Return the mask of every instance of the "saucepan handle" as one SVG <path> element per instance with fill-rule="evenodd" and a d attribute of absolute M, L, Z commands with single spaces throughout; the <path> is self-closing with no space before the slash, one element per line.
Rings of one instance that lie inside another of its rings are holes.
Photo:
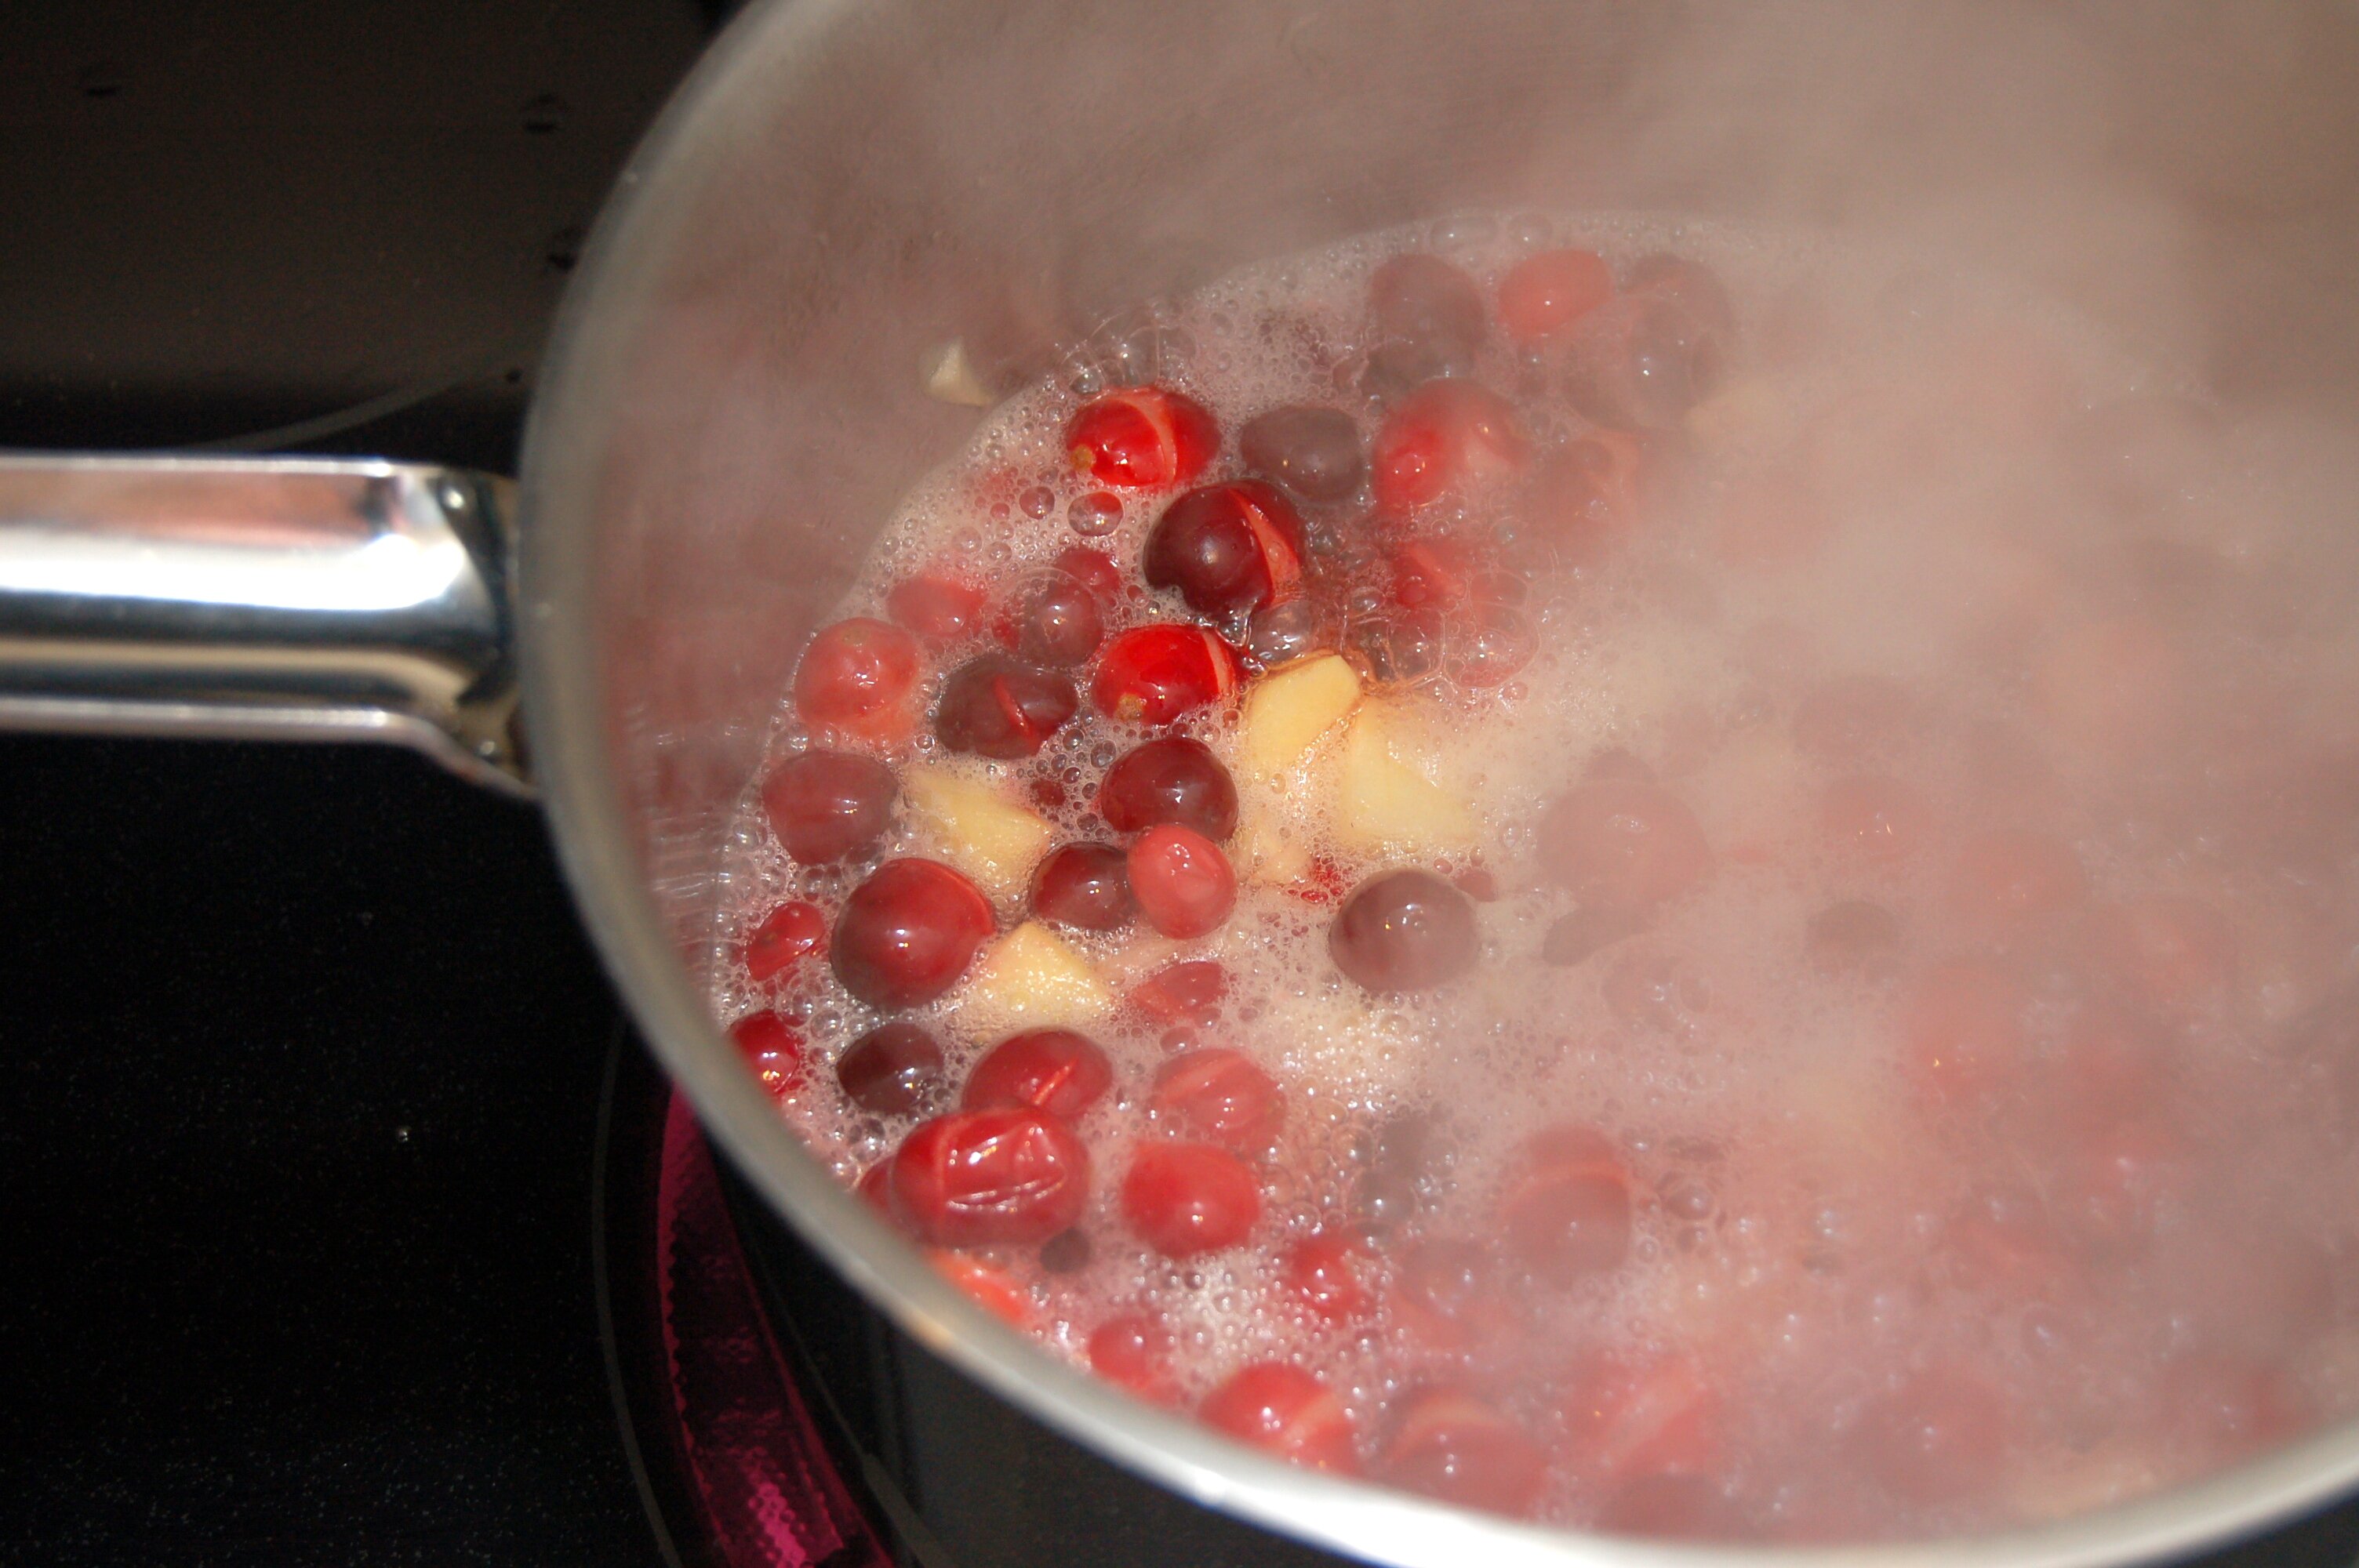
<path fill-rule="evenodd" d="M 532 793 L 517 726 L 510 526 L 514 488 L 507 481 L 467 470 L 363 459 L 0 455 L 0 729 L 293 740 L 372 740 L 409 744 L 469 779 L 520 795 Z"/>

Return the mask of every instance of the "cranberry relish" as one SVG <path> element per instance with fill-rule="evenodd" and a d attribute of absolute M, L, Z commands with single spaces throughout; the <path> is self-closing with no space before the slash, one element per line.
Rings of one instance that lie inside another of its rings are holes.
<path fill-rule="evenodd" d="M 2359 1062 L 2332 1008 L 2359 925 L 2342 859 L 2359 847 L 2359 794 L 2340 785 L 2359 734 L 2315 729 L 2359 693 L 2331 610 L 2359 573 L 2271 573 L 2270 514 L 2223 418 L 2053 308 L 1895 258 L 1704 225 L 1486 220 L 1369 239 L 1236 276 L 1173 308 L 1186 351 L 1150 385 L 1038 385 L 992 416 L 964 459 L 920 485 L 836 621 L 802 654 L 773 764 L 749 798 L 716 1001 L 756 1073 L 813 1148 L 991 1312 L 1127 1390 L 1292 1460 L 1500 1512 L 1635 1533 L 1801 1541 L 1920 1534 L 2065 1514 L 2201 1473 L 2359 1404 L 2359 1325 L 2349 1215 Z"/>

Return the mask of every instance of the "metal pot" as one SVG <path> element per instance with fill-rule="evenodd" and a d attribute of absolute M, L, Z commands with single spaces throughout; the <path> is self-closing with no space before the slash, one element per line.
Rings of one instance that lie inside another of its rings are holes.
<path fill-rule="evenodd" d="M 2345 5 L 1636 6 L 1571 0 L 1200 0 L 1185 5 L 1001 0 L 774 0 L 742 16 L 696 70 L 624 175 L 566 304 L 528 435 L 512 578 L 506 485 L 474 476 L 358 462 L 6 459 L 0 478 L 0 720 L 21 726 L 401 738 L 495 784 L 527 788 L 523 737 L 577 896 L 649 1040 L 766 1201 L 903 1328 L 982 1384 L 1068 1435 L 1189 1498 L 1343 1552 L 1393 1564 L 1737 1562 L 1776 1552 L 1634 1542 L 1540 1530 L 1285 1467 L 1136 1402 L 1040 1353 L 973 1307 L 806 1157 L 713 1026 L 697 977 L 712 958 L 721 841 L 801 641 L 845 585 L 896 495 L 962 441 L 973 415 L 925 391 L 949 343 L 966 382 L 1002 392 L 1136 305 L 1246 261 L 1417 217 L 1518 205 L 1656 207 L 1917 232 L 2011 271 L 2178 353 L 2234 395 L 2339 399 L 2359 385 L 2356 15 Z M 2079 1565 L 2180 1554 L 2305 1509 L 2359 1481 L 2359 1424 L 2345 1424 L 2224 1476 L 2102 1513 L 2004 1535 L 1829 1553 L 1865 1563 Z"/>

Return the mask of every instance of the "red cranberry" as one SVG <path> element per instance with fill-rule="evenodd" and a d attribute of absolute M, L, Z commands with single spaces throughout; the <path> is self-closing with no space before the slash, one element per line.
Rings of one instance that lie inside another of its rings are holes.
<path fill-rule="evenodd" d="M 1508 1251 L 1532 1271 L 1557 1283 L 1570 1283 L 1616 1269 L 1628 1254 L 1631 1223 L 1630 1184 L 1627 1172 L 1603 1136 L 1584 1127 L 1550 1128 L 1526 1141 L 1502 1199 L 1499 1227 Z"/>
<path fill-rule="evenodd" d="M 760 1011 L 738 1020 L 729 1030 L 730 1036 L 763 1088 L 775 1099 L 782 1098 L 803 1083 L 805 1075 L 803 1042 L 794 1027 L 774 1011 Z"/>
<path fill-rule="evenodd" d="M 2007 975 L 1982 962 L 1958 961 L 1933 968 L 1918 981 L 1901 1011 L 1901 1029 L 1910 1065 L 1927 1087 L 1940 1098 L 1973 1098 L 1994 1092 L 2013 1081 L 2025 1046 L 2024 1016 L 2030 999 Z"/>
<path fill-rule="evenodd" d="M 1364 881 L 1344 902 L 1330 927 L 1328 949 L 1342 972 L 1366 989 L 1382 992 L 1426 990 L 1454 979 L 1473 966 L 1479 946 L 1471 900 L 1439 876 L 1416 869 L 1386 872 Z"/>
<path fill-rule="evenodd" d="M 1032 1333 L 1038 1325 L 1033 1302 L 1024 1289 L 1008 1272 L 965 1253 L 938 1248 L 927 1249 L 927 1260 L 969 1299 L 1019 1332 Z"/>
<path fill-rule="evenodd" d="M 1702 1365 L 1691 1355 L 1675 1352 L 1636 1362 L 1600 1354 L 1586 1357 L 1573 1368 L 1560 1403 L 1565 1434 L 1565 1457 L 1585 1478 L 1620 1485 L 1654 1475 L 1708 1473 L 1721 1463 L 1724 1403 Z"/>
<path fill-rule="evenodd" d="M 908 1133 L 893 1157 L 889 1193 L 895 1215 L 922 1241 L 947 1247 L 1038 1244 L 1072 1226 L 1086 1207 L 1091 1176 L 1087 1151 L 1078 1135 L 1059 1119 L 1029 1108 L 1005 1108 L 945 1114 L 921 1123 Z"/>
<path fill-rule="evenodd" d="M 1218 449 L 1221 436 L 1211 413 L 1185 395 L 1156 386 L 1119 389 L 1094 399 L 1075 413 L 1066 430 L 1066 444 L 1073 468 L 1097 482 L 1125 488 L 1163 488 L 1187 484 L 1203 470 Z"/>
<path fill-rule="evenodd" d="M 941 1087 L 945 1061 L 940 1047 L 928 1031 L 909 1022 L 890 1022 L 871 1029 L 854 1040 L 836 1061 L 836 1076 L 844 1097 L 858 1108 L 880 1115 L 908 1115 L 928 1108 Z"/>
<path fill-rule="evenodd" d="M 1042 1027 L 1012 1035 L 987 1052 L 972 1068 L 962 1099 L 962 1109 L 978 1109 L 1008 1106 L 1028 1106 L 1067 1121 L 1076 1119 L 1106 1093 L 1113 1084 L 1113 1068 L 1103 1049 L 1088 1037 L 1071 1030 Z"/>
<path fill-rule="evenodd" d="M 1128 1002 L 1152 1022 L 1171 1030 L 1189 1031 L 1208 1027 L 1217 1020 L 1229 986 L 1226 971 L 1216 959 L 1192 959 L 1169 965 L 1152 974 L 1129 992 Z"/>
<path fill-rule="evenodd" d="M 1578 785 L 1547 810 L 1538 824 L 1538 852 L 1544 867 L 1585 903 L 1620 910 L 1643 910 L 1678 896 L 1701 880 L 1712 865 L 1712 853 L 1693 816 L 1675 795 L 1657 785 L 1603 779 Z"/>
<path fill-rule="evenodd" d="M 1365 478 L 1366 465 L 1356 424 L 1348 414 L 1332 407 L 1289 406 L 1268 411 L 1247 423 L 1239 433 L 1240 453 L 1247 470 L 1312 503 L 1337 503 L 1351 500 Z"/>
<path fill-rule="evenodd" d="M 1099 593 L 1081 578 L 1066 570 L 1053 568 L 1035 575 L 1023 585 L 1011 605 L 1006 638 L 1019 654 L 1043 666 L 1062 669 L 1086 663 L 1103 641 L 1104 628 Z"/>
<path fill-rule="evenodd" d="M 985 598 L 984 591 L 963 582 L 928 573 L 898 582 L 888 593 L 886 608 L 894 622 L 909 630 L 932 647 L 940 648 L 966 639 L 980 628 Z"/>
<path fill-rule="evenodd" d="M 832 730 L 872 740 L 896 741 L 910 727 L 910 705 L 923 661 L 918 641 L 901 628 L 870 618 L 853 618 L 821 629 L 804 651 L 793 679 L 796 711 L 813 730 Z"/>
<path fill-rule="evenodd" d="M 1127 1223 L 1151 1249 L 1167 1257 L 1184 1258 L 1231 1248 L 1243 1242 L 1260 1216 L 1260 1196 L 1252 1171 L 1227 1151 L 1205 1144 L 1150 1141 L 1138 1145 L 1120 1191 L 1120 1207 Z"/>
<path fill-rule="evenodd" d="M 1457 537 L 1414 538 L 1399 544 L 1391 554 L 1393 601 L 1408 609 L 1448 610 L 1469 599 L 1484 563 L 1471 546 Z"/>
<path fill-rule="evenodd" d="M 1986 1495 L 2000 1477 L 2007 1430 L 2005 1410 L 1997 1395 L 1985 1384 L 1969 1375 L 1937 1371 L 1920 1374 L 1870 1405 L 1851 1434 L 1850 1453 L 1875 1481 L 1902 1500 L 1927 1508 Z"/>
<path fill-rule="evenodd" d="M 1276 1084 L 1257 1065 L 1239 1052 L 1223 1046 L 1186 1050 L 1168 1059 L 1158 1073 L 1147 1100 L 1148 1108 L 1190 1137 L 1251 1154 L 1266 1149 L 1284 1122 L 1285 1102 Z"/>
<path fill-rule="evenodd" d="M 1157 623 L 1135 628 L 1115 637 L 1102 653 L 1091 689 L 1092 701 L 1101 713 L 1120 722 L 1163 726 L 1199 708 L 1230 699 L 1242 685 L 1242 671 L 1236 653 L 1218 634 L 1200 627 L 1175 623 Z"/>
<path fill-rule="evenodd" d="M 867 1204 L 879 1215 L 889 1221 L 893 1217 L 890 1204 L 889 1186 L 892 1161 L 889 1155 L 864 1170 L 854 1185 L 854 1195 Z"/>
<path fill-rule="evenodd" d="M 1248 479 L 1205 486 L 1184 492 L 1168 506 L 1147 538 L 1142 558 L 1143 576 L 1153 588 L 1177 589 L 1190 608 L 1202 615 L 1225 616 L 1246 611 L 1290 595 L 1301 575 L 1302 526 L 1290 503 L 1273 486 Z"/>
<path fill-rule="evenodd" d="M 1500 283 L 1498 297 L 1500 318 L 1508 336 L 1527 347 L 1554 337 L 1614 295 L 1612 273 L 1603 260 L 1593 251 L 1568 248 L 1531 255 L 1513 266 Z"/>
<path fill-rule="evenodd" d="M 1545 555 L 1568 567 L 1598 565 L 1631 536 L 1645 512 L 1652 481 L 1652 455 L 1647 437 L 1625 431 L 1595 430 L 1565 445 L 1544 460 L 1534 475 L 1527 509 L 1536 544 Z"/>
<path fill-rule="evenodd" d="M 766 985 L 806 958 L 824 952 L 827 932 L 824 913 L 808 901 L 789 900 L 775 908 L 745 940 L 743 956 L 750 977 L 756 985 Z"/>
<path fill-rule="evenodd" d="M 1467 1349 L 1506 1328 L 1508 1320 L 1502 1272 L 1492 1254 L 1476 1242 L 1450 1238 L 1423 1241 L 1411 1248 L 1402 1260 L 1393 1307 L 1411 1336 L 1427 1346 L 1453 1352 Z"/>
<path fill-rule="evenodd" d="M 1339 1325 L 1363 1315 L 1370 1305 L 1370 1295 L 1360 1276 L 1367 1261 L 1364 1254 L 1344 1240 L 1331 1237 L 1315 1237 L 1296 1244 L 1287 1251 L 1280 1261 L 1279 1284 L 1286 1295 L 1311 1317 L 1329 1325 Z"/>
<path fill-rule="evenodd" d="M 1138 909 L 1129 886 L 1126 852 L 1117 846 L 1096 843 L 1071 843 L 1059 847 L 1044 859 L 1035 876 L 1031 902 L 1035 914 L 1052 924 L 1089 931 L 1114 931 L 1129 924 Z"/>
<path fill-rule="evenodd" d="M 1598 423 L 1622 428 L 1670 429 L 1717 386 L 1733 319 L 1724 293 L 1702 268 L 1665 257 L 1665 265 L 1636 269 L 1623 297 L 1591 310 L 1573 334 L 1573 367 L 1566 388 L 1576 406 Z"/>
<path fill-rule="evenodd" d="M 1137 832 L 1160 824 L 1174 823 L 1191 828 L 1211 839 L 1225 840 L 1234 833 L 1237 819 L 1237 792 L 1227 770 L 1202 741 L 1182 737 L 1163 737 L 1145 742 L 1120 757 L 1107 771 L 1099 789 L 1098 809 L 1108 824 L 1119 832 Z"/>
<path fill-rule="evenodd" d="M 1456 356 L 1470 356 L 1487 337 L 1486 308 L 1478 287 L 1465 271 L 1432 254 L 1413 253 L 1391 257 L 1375 269 L 1369 287 L 1375 337 L 1392 342 L 1440 345 Z"/>
<path fill-rule="evenodd" d="M 1373 481 L 1379 508 L 1397 515 L 1411 513 L 1470 484 L 1523 469 L 1529 458 L 1529 446 L 1511 406 L 1495 393 L 1462 379 L 1432 383 L 1402 403 L 1380 427 L 1372 453 Z"/>
<path fill-rule="evenodd" d="M 919 1006 L 947 992 L 965 972 L 978 949 L 995 929 L 991 903 L 971 881 L 946 865 L 919 858 L 888 860 L 853 890 L 838 919 L 832 943 L 832 962 L 838 979 L 855 999 L 881 1009 Z"/>
<path fill-rule="evenodd" d="M 1095 595 L 1101 606 L 1115 604 L 1123 599 L 1128 587 L 1121 569 L 1106 553 L 1083 546 L 1071 546 L 1060 552 L 1051 564 L 1052 568 L 1080 581 Z"/>
<path fill-rule="evenodd" d="M 892 769 L 873 758 L 831 751 L 807 751 L 787 760 L 766 781 L 761 791 L 765 812 L 782 846 L 797 862 L 810 866 L 832 863 L 860 854 L 874 845 L 888 827 L 898 782 Z"/>
<path fill-rule="evenodd" d="M 1666 253 L 1654 253 L 1634 263 L 1625 280 L 1625 291 L 1663 300 L 1690 318 L 1701 330 L 1723 338 L 1735 330 L 1735 311 L 1724 287 L 1715 274 L 1701 263 Z"/>
<path fill-rule="evenodd" d="M 1459 1390 L 1443 1389 L 1413 1394 L 1395 1416 L 1393 1433 L 1384 1450 L 1379 1475 L 1390 1484 L 1461 1506 L 1509 1515 L 1527 1515 L 1538 1502 L 1546 1478 L 1547 1455 L 1526 1432 L 1495 1409 Z"/>
<path fill-rule="evenodd" d="M 1141 1313 L 1119 1314 L 1103 1322 L 1089 1335 L 1086 1348 L 1092 1369 L 1099 1376 L 1141 1398 L 1158 1403 L 1171 1403 L 1180 1394 L 1171 1363 L 1176 1343 L 1170 1330 L 1159 1319 Z"/>
<path fill-rule="evenodd" d="M 1196 830 L 1175 824 L 1162 824 L 1147 829 L 1129 848 L 1126 865 L 1132 893 L 1147 923 L 1162 935 L 1184 940 L 1208 935 L 1226 922 L 1236 903 L 1237 889 L 1234 870 L 1220 846 Z"/>
<path fill-rule="evenodd" d="M 1356 1473 L 1356 1439 L 1351 1418 L 1340 1400 L 1311 1374 L 1281 1362 L 1261 1362 L 1244 1367 L 1211 1392 L 1199 1408 L 1199 1418 L 1217 1432 L 1307 1467 L 1343 1475 Z"/>
<path fill-rule="evenodd" d="M 963 665 L 945 681 L 936 709 L 935 730 L 945 748 L 1001 760 L 1016 760 L 1031 756 L 1076 712 L 1079 700 L 1070 679 L 1036 668 L 1000 654 L 985 654 Z"/>

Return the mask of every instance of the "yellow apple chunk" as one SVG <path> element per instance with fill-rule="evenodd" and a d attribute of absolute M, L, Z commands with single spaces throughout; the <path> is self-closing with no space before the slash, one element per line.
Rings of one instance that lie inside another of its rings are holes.
<path fill-rule="evenodd" d="M 1332 822 L 1336 838 L 1348 849 L 1414 854 L 1458 851 L 1474 846 L 1478 826 L 1463 799 L 1429 775 L 1433 764 L 1431 752 L 1393 709 L 1373 704 L 1361 708 L 1343 742 Z"/>
<path fill-rule="evenodd" d="M 1026 897 L 1032 871 L 1052 843 L 1055 829 L 1042 817 L 1009 798 L 995 782 L 936 764 L 915 764 L 905 771 L 903 792 L 915 823 L 937 843 L 943 857 L 979 885 L 989 897 L 1001 903 L 1020 903 Z"/>
<path fill-rule="evenodd" d="M 956 997 L 960 1023 L 974 1034 L 986 1035 L 1045 1026 L 1086 1027 L 1102 1018 L 1114 1005 L 1114 994 L 1085 957 L 1038 922 L 1026 922 L 984 949 Z"/>
<path fill-rule="evenodd" d="M 1237 755 L 1241 773 L 1249 783 L 1265 783 L 1299 765 L 1325 734 L 1351 713 L 1361 698 L 1359 676 L 1340 654 L 1321 653 L 1300 658 L 1266 674 L 1248 689 L 1242 712 Z"/>

